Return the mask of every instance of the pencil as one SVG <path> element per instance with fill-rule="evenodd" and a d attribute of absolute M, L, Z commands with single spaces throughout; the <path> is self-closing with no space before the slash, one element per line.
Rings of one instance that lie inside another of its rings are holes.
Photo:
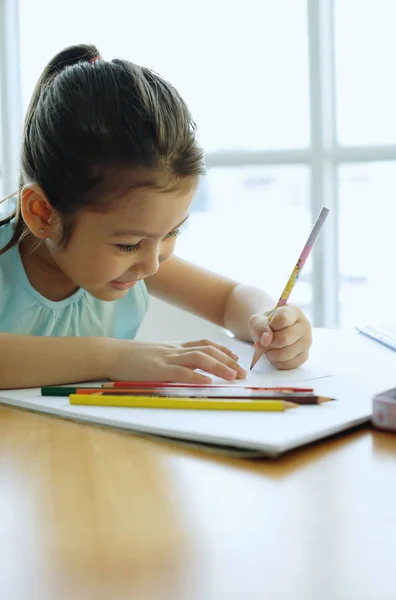
<path fill-rule="evenodd" d="M 83 394 L 87 395 L 104 392 L 108 394 L 140 395 L 169 396 L 195 397 L 236 398 L 281 398 L 288 397 L 313 396 L 313 391 L 292 391 L 291 389 L 277 388 L 272 389 L 240 388 L 233 386 L 227 386 L 209 389 L 205 389 L 198 387 L 194 388 L 174 387 L 168 389 L 164 387 L 156 388 L 125 388 L 97 388 L 61 386 L 57 387 L 41 387 L 41 396 L 49 396 L 64 397 L 74 394 Z"/>
<path fill-rule="evenodd" d="M 294 397 L 294 396 L 291 398 L 293 402 L 298 404 L 299 405 L 320 405 L 328 402 L 335 401 L 335 398 L 320 396 Z"/>
<path fill-rule="evenodd" d="M 200 398 L 200 399 L 161 397 L 124 396 L 122 395 L 104 395 L 94 394 L 90 395 L 72 394 L 69 398 L 70 404 L 75 405 L 105 406 L 112 407 L 154 408 L 161 409 L 172 409 L 215 410 L 248 411 L 279 412 L 298 407 L 298 404 L 286 401 L 278 400 L 271 401 L 265 400 L 261 401 L 249 400 L 215 400 Z"/>
<path fill-rule="evenodd" d="M 104 389 L 101 387 L 96 387 L 92 388 L 71 386 L 73 387 L 65 386 L 58 387 L 45 387 L 41 388 L 41 395 L 49 397 L 49 396 L 64 397 L 70 396 L 72 394 L 88 394 L 101 393 Z M 129 394 L 131 393 L 131 389 L 121 389 L 117 388 L 116 390 L 111 390 L 112 393 L 119 393 L 121 392 Z M 149 388 L 145 388 L 137 391 L 135 388 L 134 392 L 141 394 L 147 393 Z"/>
<path fill-rule="evenodd" d="M 311 404 L 322 403 L 324 400 L 317 401 L 325 397 L 308 393 L 274 392 L 240 391 L 234 390 L 234 394 L 228 391 L 216 390 L 195 390 L 197 391 L 179 389 L 167 390 L 160 389 L 158 390 L 151 390 L 147 389 L 141 390 L 112 390 L 106 390 L 100 391 L 83 389 L 76 390 L 76 394 L 83 395 L 90 395 L 111 396 L 115 395 L 128 396 L 151 397 L 196 398 L 213 399 L 236 400 L 287 400 L 301 404 Z"/>
<path fill-rule="evenodd" d="M 317 239 L 327 217 L 330 209 L 323 207 L 313 227 L 305 245 L 290 276 L 288 281 L 280 297 L 276 306 L 269 315 L 268 323 L 270 323 L 273 315 L 279 307 L 286 305 L 292 291 L 297 281 L 305 263 Z M 256 349 L 250 366 L 250 370 L 252 369 L 260 358 L 262 353 Z"/>
<path fill-rule="evenodd" d="M 234 395 L 220 394 L 207 395 L 201 394 L 189 394 L 187 398 L 194 399 L 209 399 L 213 400 L 218 399 L 227 400 L 233 403 L 235 400 L 254 401 L 267 401 L 284 400 L 290 401 L 299 405 L 313 405 L 320 404 L 335 400 L 332 398 L 308 394 L 259 394 L 250 396 L 246 396 L 239 394 Z M 82 395 L 117 396 L 131 396 L 131 390 L 115 390 L 99 392 L 96 390 L 90 390 L 82 389 L 77 391 L 77 395 Z M 174 390 L 168 393 L 164 392 L 155 392 L 155 390 L 136 393 L 135 389 L 132 395 L 147 398 L 155 397 L 168 398 L 186 398 L 185 393 L 176 394 Z"/>
<path fill-rule="evenodd" d="M 81 388 L 81 386 L 45 386 L 41 388 L 41 396 L 68 396 L 76 393 L 81 389 L 85 390 L 89 389 L 93 391 L 99 391 L 103 389 L 100 387 L 85 388 Z"/>
<path fill-rule="evenodd" d="M 276 392 L 245 394 L 236 390 L 231 395 L 227 389 L 223 393 L 219 388 L 212 391 L 197 390 L 195 393 L 188 389 L 189 398 L 221 399 L 234 400 L 232 399 L 249 400 L 289 400 L 299 405 L 314 405 L 334 400 L 335 399 L 314 395 L 310 393 L 288 393 Z M 131 396 L 131 389 L 111 389 L 103 390 L 103 388 L 86 388 L 68 387 L 64 386 L 57 388 L 42 388 L 42 396 L 60 396 L 67 397 L 73 394 L 79 395 L 122 396 Z M 171 397 L 182 398 L 186 396 L 186 390 L 180 389 L 181 390 L 174 389 L 167 391 L 163 389 L 156 390 L 154 389 L 145 388 L 140 390 L 134 389 L 132 394 L 141 397 L 157 397 L 166 398 Z"/>
<path fill-rule="evenodd" d="M 284 386 L 268 386 L 246 385 L 241 384 L 239 385 L 212 384 L 212 383 L 203 384 L 168 382 L 138 382 L 140 381 L 120 382 L 111 382 L 102 384 L 101 388 L 108 388 L 112 389 L 123 388 L 168 388 L 172 389 L 177 388 L 190 388 L 215 389 L 219 388 L 260 390 L 277 391 L 308 392 L 313 392 L 313 388 L 294 387 Z"/>
<path fill-rule="evenodd" d="M 193 399 L 208 399 L 213 400 L 218 399 L 227 400 L 234 403 L 237 400 L 252 401 L 256 402 L 261 400 L 266 402 L 284 400 L 300 405 L 313 405 L 320 404 L 335 400 L 333 398 L 308 394 L 280 394 L 260 394 L 248 396 L 238 395 L 221 394 L 202 396 L 200 394 L 194 395 L 189 395 L 188 398 Z M 136 390 L 132 393 L 141 397 L 182 398 L 186 396 L 173 394 L 170 395 L 165 392 L 160 392 L 156 394 L 148 392 L 135 394 Z M 132 392 L 125 390 L 117 390 L 116 393 L 112 390 L 107 392 L 89 392 L 89 396 L 93 394 L 103 396 L 130 396 Z M 76 393 L 86 394 L 85 390 L 80 390 Z"/>

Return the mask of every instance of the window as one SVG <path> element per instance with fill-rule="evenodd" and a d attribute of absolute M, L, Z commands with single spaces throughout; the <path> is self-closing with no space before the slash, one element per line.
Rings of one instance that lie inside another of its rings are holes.
<path fill-rule="evenodd" d="M 49 0 L 19 0 L 19 18 L 22 101 L 25 110 L 40 71 L 51 56 L 69 44 L 93 41 L 107 59 L 120 55 L 157 70 L 180 90 L 192 110 L 207 157 L 208 175 L 202 181 L 193 205 L 193 214 L 178 243 L 178 253 L 192 261 L 248 283 L 260 284 L 276 297 L 280 294 L 313 222 L 324 203 L 332 210 L 325 228 L 291 298 L 305 308 L 315 325 L 351 327 L 369 318 L 381 304 L 382 318 L 393 317 L 383 300 L 388 284 L 387 258 L 391 250 L 391 226 L 394 215 L 396 148 L 396 87 L 391 76 L 396 45 L 392 27 L 396 16 L 395 0 L 248 0 L 235 4 L 221 0 L 203 0 L 193 5 L 182 0 L 149 0 L 145 3 L 70 0 L 60 19 L 58 6 Z"/>
<path fill-rule="evenodd" d="M 20 85 L 19 34 L 18 3 L 0 2 L 0 139 L 0 197 L 11 194 L 16 190 L 19 174 L 21 125 L 22 119 Z M 3 214 L 8 209 L 2 204 L 0 210 Z"/>
<path fill-rule="evenodd" d="M 394 28 L 396 17 L 396 3 L 392 0 L 337 0 L 335 4 L 335 37 L 337 106 L 338 120 L 337 125 L 339 142 L 346 145 L 379 144 L 394 144 L 396 139 L 396 121 L 395 117 L 396 95 L 396 87 L 394 83 L 394 57 L 396 53 L 396 40 Z"/>
<path fill-rule="evenodd" d="M 3 92 L 5 84 L 4 71 L 4 49 L 0 43 L 0 200 L 5 194 L 3 182 L 4 177 L 3 170 L 3 153 L 4 137 L 2 129 L 3 127 Z M 0 204 L 0 219 L 4 211 L 3 206 L 4 205 Z M 2 16 L 0 11 L 0 23 Z M 1 26 L 0 28 L 0 36 L 1 34 Z"/>
<path fill-rule="evenodd" d="M 379 321 L 378 310 L 382 318 L 391 320 L 394 310 L 394 265 L 393 246 L 396 217 L 396 162 L 371 163 L 344 165 L 339 170 L 340 202 L 339 242 L 340 260 L 340 272 L 339 277 L 341 326 L 347 326 L 354 322 L 363 323 L 370 319 Z"/>
<path fill-rule="evenodd" d="M 0 201 L 5 195 L 5 190 L 3 190 L 3 161 L 2 157 L 3 151 L 3 145 L 4 144 L 0 143 Z M 0 140 L 3 140 L 2 127 L 2 119 L 0 119 Z M 0 115 L 2 115 L 2 101 L 1 92 L 0 95 Z M 0 219 L 2 215 L 4 210 L 4 209 L 2 204 L 0 204 Z M 0 86 L 2 81 L 1 73 L 0 74 Z"/>
<path fill-rule="evenodd" d="M 201 142 L 208 152 L 224 149 L 296 148 L 309 145 L 308 70 L 306 0 L 247 0 L 242 4 L 233 4 L 224 0 L 202 0 L 187 11 L 185 0 L 154 0 L 138 3 L 116 0 L 109 2 L 69 0 L 67 10 L 62 11 L 62 25 L 59 27 L 59 8 L 49 0 L 20 0 L 22 81 L 24 104 L 26 108 L 34 85 L 48 59 L 63 47 L 85 41 L 95 43 L 106 58 L 122 56 L 154 69 L 174 84 L 188 103 L 199 126 Z"/>
<path fill-rule="evenodd" d="M 210 169 L 207 177 L 202 181 L 195 200 L 194 210 L 188 222 L 188 226 L 179 239 L 177 253 L 187 259 L 196 262 L 207 268 L 247 284 L 260 286 L 276 298 L 280 295 L 309 234 L 310 226 L 309 189 L 309 172 L 305 166 L 278 166 L 266 167 L 248 166 L 244 167 L 220 167 Z M 312 262 L 309 258 L 299 279 L 299 283 L 293 291 L 292 299 L 311 315 L 312 299 Z M 284 220 L 284 214 L 288 214 L 288 220 Z"/>

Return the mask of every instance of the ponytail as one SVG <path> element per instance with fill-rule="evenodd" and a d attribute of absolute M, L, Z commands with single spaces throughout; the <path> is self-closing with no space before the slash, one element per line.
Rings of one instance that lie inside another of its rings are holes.
<path fill-rule="evenodd" d="M 48 87 L 59 72 L 68 66 L 71 66 L 80 62 L 92 62 L 101 59 L 98 49 L 92 45 L 77 45 L 66 49 L 55 56 L 47 65 L 35 86 L 27 111 L 25 118 L 23 136 L 24 137 L 29 129 L 34 113 L 41 98 L 43 93 Z M 0 248 L 0 255 L 2 255 L 15 245 L 19 244 L 22 239 L 27 235 L 29 231 L 24 222 L 21 209 L 21 193 L 24 183 L 22 173 L 19 182 L 19 191 L 12 194 L 0 200 L 0 205 L 8 201 L 17 195 L 16 205 L 15 209 L 6 217 L 0 220 L 0 227 L 14 220 L 15 220 L 13 234 L 10 240 L 5 247 Z"/>

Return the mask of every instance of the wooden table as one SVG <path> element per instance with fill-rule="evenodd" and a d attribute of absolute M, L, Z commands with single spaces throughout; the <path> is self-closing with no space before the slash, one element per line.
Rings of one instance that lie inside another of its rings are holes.
<path fill-rule="evenodd" d="M 119 599 L 220 600 L 249 599 L 284 600 L 394 600 L 396 596 L 396 435 L 372 432 L 368 427 L 272 461 L 220 458 L 117 432 L 17 410 L 0 407 L 0 587 L 2 600 Z"/>

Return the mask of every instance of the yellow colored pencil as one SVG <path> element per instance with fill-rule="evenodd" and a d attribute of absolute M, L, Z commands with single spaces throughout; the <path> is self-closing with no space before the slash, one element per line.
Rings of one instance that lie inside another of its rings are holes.
<path fill-rule="evenodd" d="M 268 318 L 268 323 L 270 323 L 275 311 L 281 306 L 286 305 L 292 291 L 298 279 L 304 265 L 308 257 L 328 215 L 329 209 L 323 207 L 313 227 L 305 245 L 290 276 L 288 281 L 281 295 L 275 308 L 271 312 Z M 260 358 L 262 353 L 256 349 L 250 366 L 250 370 L 253 368 Z"/>
<path fill-rule="evenodd" d="M 105 406 L 122 407 L 147 408 L 174 409 L 213 410 L 261 411 L 283 411 L 292 408 L 298 408 L 297 404 L 292 402 L 281 400 L 221 400 L 217 399 L 189 398 L 156 397 L 108 395 L 109 394 L 94 394 L 88 395 L 72 394 L 69 396 L 70 404 L 75 405 Z"/>

